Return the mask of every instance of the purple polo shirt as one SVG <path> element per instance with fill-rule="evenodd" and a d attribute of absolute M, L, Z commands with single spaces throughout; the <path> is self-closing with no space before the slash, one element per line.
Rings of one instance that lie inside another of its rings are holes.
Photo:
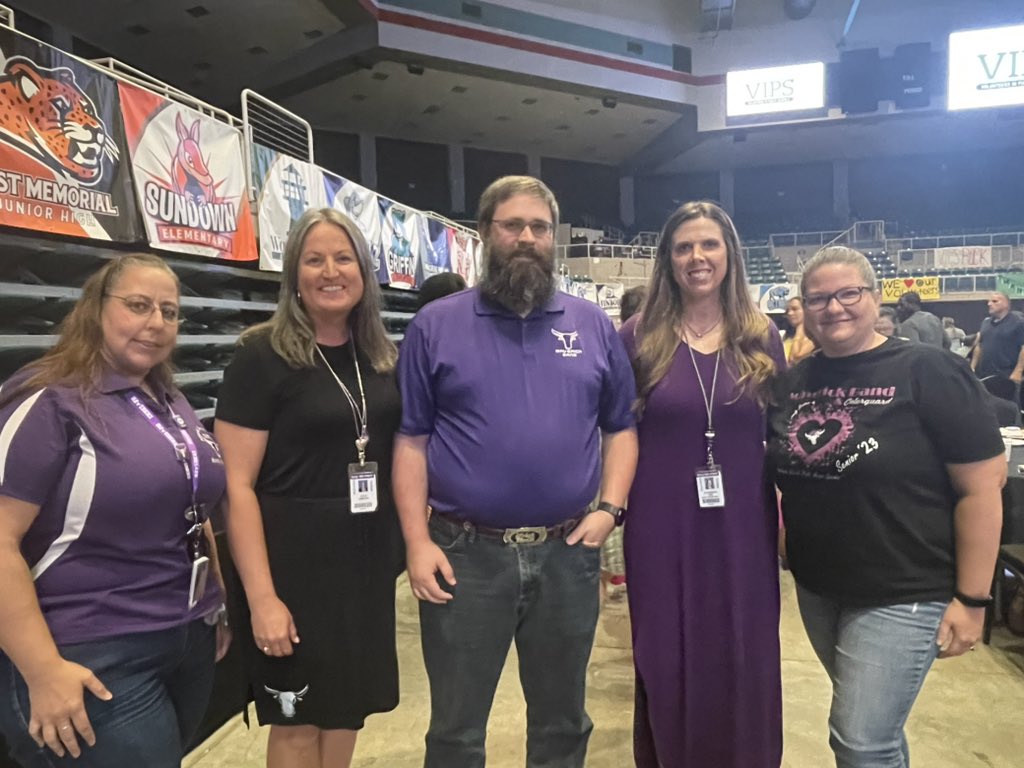
<path fill-rule="evenodd" d="M 108 372 L 84 403 L 79 388 L 55 384 L 18 398 L 0 410 L 0 495 L 40 505 L 40 511 L 21 541 L 21 551 L 31 570 L 42 611 L 57 644 L 70 644 L 174 627 L 210 612 L 224 599 L 211 573 L 204 599 L 190 612 L 187 603 L 192 563 L 186 549 L 187 522 L 184 513 L 191 500 L 191 488 L 170 444 L 124 396 L 132 387 L 121 376 Z M 181 394 L 158 392 L 158 402 L 139 394 L 173 436 L 181 441 L 180 433 L 171 420 L 167 403 L 183 418 L 200 455 L 199 501 L 208 505 L 219 501 L 226 487 L 220 450 Z M 18 374 L 3 386 L 7 391 L 25 376 Z"/>
<path fill-rule="evenodd" d="M 630 408 L 635 397 L 634 378 L 626 352 L 608 317 L 597 305 L 559 292 L 547 305 L 524 318 L 482 297 L 474 288 L 433 302 L 419 312 L 406 331 L 397 366 L 404 413 L 400 433 L 411 436 L 429 435 L 427 454 L 430 505 L 435 509 L 485 526 L 511 527 L 555 524 L 581 512 L 594 498 L 600 481 L 600 429 L 611 434 L 635 426 Z"/>

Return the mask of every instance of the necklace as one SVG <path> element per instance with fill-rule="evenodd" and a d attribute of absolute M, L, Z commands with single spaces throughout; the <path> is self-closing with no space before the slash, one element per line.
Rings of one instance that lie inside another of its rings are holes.
<path fill-rule="evenodd" d="M 687 330 L 699 339 L 706 335 L 716 328 L 721 322 L 724 316 L 720 315 L 718 319 L 711 325 L 703 331 L 699 332 L 692 327 L 685 319 L 682 320 L 683 324 Z"/>

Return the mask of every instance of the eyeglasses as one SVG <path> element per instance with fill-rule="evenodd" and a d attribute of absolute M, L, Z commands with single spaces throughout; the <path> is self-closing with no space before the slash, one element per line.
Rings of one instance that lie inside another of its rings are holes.
<path fill-rule="evenodd" d="M 844 288 L 829 294 L 813 294 L 803 297 L 802 301 L 805 308 L 812 311 L 822 311 L 835 299 L 842 307 L 849 307 L 855 305 L 861 301 L 864 292 L 872 289 L 866 286 Z"/>
<path fill-rule="evenodd" d="M 159 312 L 165 324 L 177 324 L 181 322 L 179 306 L 169 303 L 158 305 L 147 297 L 135 295 L 129 296 L 120 296 L 107 293 L 107 297 L 120 300 L 132 314 L 142 317 L 150 317 L 155 310 Z"/>
<path fill-rule="evenodd" d="M 554 226 L 551 222 L 541 220 L 525 221 L 521 219 L 510 219 L 498 220 L 496 219 L 491 222 L 498 226 L 502 232 L 509 236 L 517 237 L 528 227 L 535 238 L 539 239 L 549 237 L 553 234 Z"/>

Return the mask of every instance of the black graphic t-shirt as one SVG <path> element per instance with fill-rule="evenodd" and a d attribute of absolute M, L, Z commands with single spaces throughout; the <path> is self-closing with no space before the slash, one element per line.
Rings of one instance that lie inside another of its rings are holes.
<path fill-rule="evenodd" d="M 954 510 L 956 499 L 945 465 L 976 462 L 994 457 L 1003 450 L 996 420 L 985 399 L 983 390 L 965 360 L 935 347 L 890 338 L 877 348 L 839 359 L 816 354 L 779 376 L 769 414 L 769 464 L 781 492 L 790 564 L 797 581 L 812 592 L 854 605 L 871 606 L 951 598 L 955 583 Z"/>

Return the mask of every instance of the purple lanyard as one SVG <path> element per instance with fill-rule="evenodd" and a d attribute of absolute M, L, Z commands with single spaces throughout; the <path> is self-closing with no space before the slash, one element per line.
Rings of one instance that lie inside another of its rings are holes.
<path fill-rule="evenodd" d="M 200 469 L 199 452 L 191 436 L 188 432 L 186 422 L 167 405 L 172 418 L 180 433 L 183 443 L 179 443 L 154 414 L 142 401 L 136 392 L 125 396 L 142 414 L 153 427 L 170 443 L 191 487 L 191 509 L 199 515 L 199 507 L 197 500 L 199 487 Z M 193 522 L 202 522 L 198 520 Z"/>

